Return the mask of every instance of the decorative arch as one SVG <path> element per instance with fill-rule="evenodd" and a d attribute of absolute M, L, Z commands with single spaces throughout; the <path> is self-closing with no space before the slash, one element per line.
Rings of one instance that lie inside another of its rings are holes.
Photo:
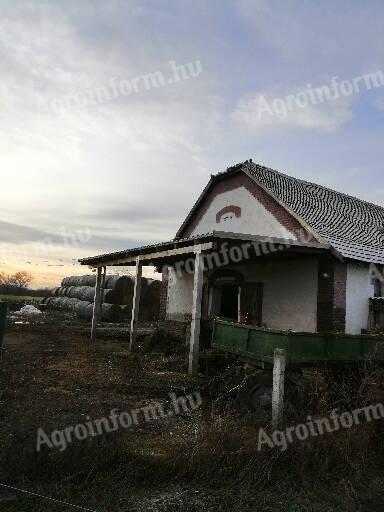
<path fill-rule="evenodd" d="M 241 216 L 241 209 L 239 206 L 233 205 L 228 205 L 221 209 L 216 215 L 216 223 L 219 223 L 224 215 L 229 214 L 231 213 L 235 215 L 235 217 L 240 218 Z"/>
<path fill-rule="evenodd" d="M 244 282 L 244 277 L 241 272 L 231 269 L 217 269 L 209 275 L 208 281 L 210 285 L 214 285 L 218 286 L 227 284 L 231 284 L 242 285 Z"/>

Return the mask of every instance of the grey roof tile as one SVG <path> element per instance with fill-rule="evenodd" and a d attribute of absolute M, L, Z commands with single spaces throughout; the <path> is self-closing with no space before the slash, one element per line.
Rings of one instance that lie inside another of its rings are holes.
<path fill-rule="evenodd" d="M 241 169 L 263 186 L 287 206 L 316 232 L 345 257 L 384 265 L 384 233 L 379 229 L 384 227 L 384 208 L 379 206 L 325 187 L 294 178 L 271 169 L 246 161 Z"/>

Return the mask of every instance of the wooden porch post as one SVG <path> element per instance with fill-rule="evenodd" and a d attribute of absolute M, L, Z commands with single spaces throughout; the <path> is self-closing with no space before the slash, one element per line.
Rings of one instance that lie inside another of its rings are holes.
<path fill-rule="evenodd" d="M 277 429 L 281 428 L 283 422 L 284 408 L 284 385 L 286 361 L 286 355 L 284 349 L 275 349 L 274 354 L 273 379 L 272 404 L 272 424 L 273 428 Z"/>
<path fill-rule="evenodd" d="M 201 318 L 201 309 L 203 285 L 203 256 L 199 247 L 195 252 L 194 282 L 193 295 L 192 313 L 189 360 L 189 375 L 197 375 L 198 371 L 198 364 Z"/>
<path fill-rule="evenodd" d="M 105 266 L 104 265 L 103 270 L 101 284 L 100 297 L 101 295 L 100 306 L 100 310 L 99 308 L 100 313 L 100 317 L 101 319 L 102 312 L 102 308 L 104 296 L 105 286 L 106 279 L 107 267 Z"/>
<path fill-rule="evenodd" d="M 136 259 L 136 270 L 134 288 L 134 292 L 133 301 L 131 322 L 130 341 L 129 351 L 132 352 L 135 350 L 136 342 L 136 338 L 137 324 L 139 317 L 140 298 L 141 290 L 142 264 L 141 266 L 140 261 L 139 255 Z"/>
<path fill-rule="evenodd" d="M 96 281 L 95 290 L 92 321 L 91 337 L 92 342 L 96 337 L 96 332 L 97 324 L 99 320 L 100 316 L 101 300 L 101 293 L 102 271 L 102 267 L 97 267 L 97 277 Z"/>

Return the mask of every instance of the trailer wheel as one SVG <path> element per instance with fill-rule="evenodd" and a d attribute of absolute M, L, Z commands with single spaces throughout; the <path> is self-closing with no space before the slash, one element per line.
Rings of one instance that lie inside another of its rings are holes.
<path fill-rule="evenodd" d="M 270 416 L 270 412 L 272 400 L 272 389 L 273 387 L 272 374 L 266 373 L 259 373 L 248 378 L 246 383 L 240 393 L 239 400 L 246 406 L 248 410 L 261 416 Z"/>
<path fill-rule="evenodd" d="M 272 373 L 259 373 L 249 378 L 244 386 L 239 398 L 248 410 L 264 418 L 270 418 L 271 412 L 272 402 L 273 380 Z M 289 411 L 293 412 L 297 407 L 299 396 L 301 399 L 302 391 L 302 375 L 299 371 L 295 371 L 294 375 L 288 373 L 285 380 L 285 408 Z"/>

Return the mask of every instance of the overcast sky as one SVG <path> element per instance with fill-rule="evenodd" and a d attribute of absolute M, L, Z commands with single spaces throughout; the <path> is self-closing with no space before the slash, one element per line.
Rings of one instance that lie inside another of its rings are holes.
<path fill-rule="evenodd" d="M 0 211 L 0 270 L 28 269 L 35 274 L 34 286 L 59 283 L 61 276 L 79 272 L 76 258 L 172 239 L 211 174 L 248 159 L 383 205 L 384 117 L 384 87 L 364 88 L 331 101 L 294 108 L 285 116 L 259 112 L 261 97 L 271 107 L 272 100 L 331 83 L 335 76 L 340 82 L 384 70 L 384 3 L 380 0 L 362 1 L 226 0 L 88 0 L 44 1 L 0 0 L 0 48 L 1 70 L 0 93 L 0 165 L 2 176 Z M 154 84 L 143 76 L 160 71 L 164 80 Z M 174 75 L 174 65 L 184 65 L 187 74 Z"/>

